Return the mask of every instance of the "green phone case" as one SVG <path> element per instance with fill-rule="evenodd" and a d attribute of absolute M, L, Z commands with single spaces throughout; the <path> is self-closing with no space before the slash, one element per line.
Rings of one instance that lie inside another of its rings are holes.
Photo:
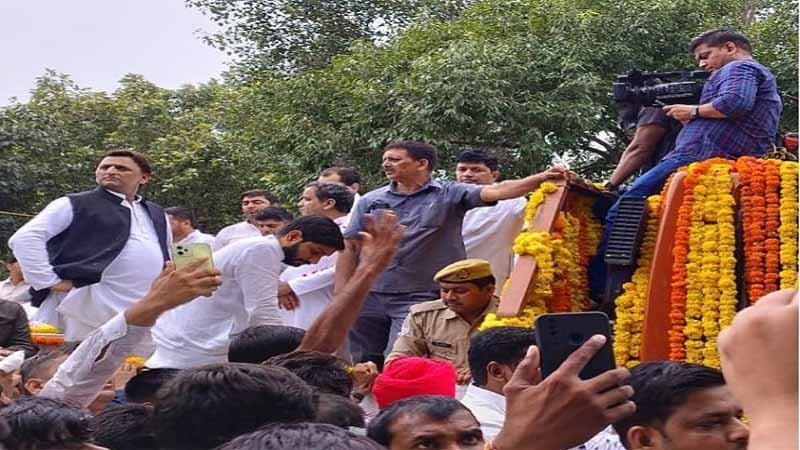
<path fill-rule="evenodd" d="M 207 258 L 207 260 L 202 267 L 209 270 L 213 270 L 214 266 L 212 254 L 212 250 L 209 244 L 203 243 L 189 243 L 185 244 L 177 244 L 173 245 L 173 262 L 178 269 L 197 259 Z"/>

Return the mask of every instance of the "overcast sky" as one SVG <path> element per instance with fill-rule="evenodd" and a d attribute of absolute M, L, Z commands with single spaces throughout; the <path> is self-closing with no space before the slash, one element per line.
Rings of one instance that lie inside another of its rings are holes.
<path fill-rule="evenodd" d="M 182 0 L 0 0 L 0 62 L 0 105 L 8 105 L 10 97 L 15 96 L 23 101 L 27 99 L 36 79 L 48 68 L 70 75 L 81 87 L 111 91 L 118 87 L 118 80 L 127 73 L 138 73 L 163 88 L 177 88 L 184 84 L 204 82 L 213 77 L 219 78 L 227 58 L 224 54 L 202 42 L 201 35 L 215 30 L 214 23 L 194 9 L 187 8 Z"/>

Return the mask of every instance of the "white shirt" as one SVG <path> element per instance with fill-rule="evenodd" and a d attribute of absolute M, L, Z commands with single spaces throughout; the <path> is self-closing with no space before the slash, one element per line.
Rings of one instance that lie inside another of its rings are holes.
<path fill-rule="evenodd" d="M 477 208 L 467 211 L 463 221 L 462 232 L 467 258 L 482 258 L 489 262 L 496 280 L 496 292 L 500 293 L 506 279 L 510 276 L 513 266 L 514 257 L 512 249 L 514 240 L 523 228 L 524 224 L 524 211 L 527 200 L 523 197 L 500 201 L 495 206 L 489 207 Z"/>
<path fill-rule="evenodd" d="M 216 251 L 235 241 L 243 239 L 261 236 L 261 233 L 257 226 L 256 226 L 246 221 L 227 226 L 218 232 L 211 248 Z"/>
<path fill-rule="evenodd" d="M 249 325 L 282 325 L 283 321 L 278 310 L 277 301 L 278 281 L 284 256 L 283 250 L 274 235 L 236 241 L 213 255 L 216 266 L 222 273 L 223 283 L 211 297 L 202 297 L 165 313 L 158 321 L 152 331 L 156 349 L 146 365 L 152 368 L 190 368 L 212 363 L 227 362 L 228 348 L 232 335 L 238 334 Z"/>
<path fill-rule="evenodd" d="M 361 197 L 359 193 L 355 192 L 354 194 L 353 203 L 349 212 L 347 216 L 346 217 L 346 223 L 350 222 L 351 215 L 356 209 L 356 207 Z"/>
<path fill-rule="evenodd" d="M 127 324 L 124 313 L 120 313 L 87 336 L 65 362 L 60 365 L 56 373 L 45 385 L 39 396 L 76 401 L 83 407 L 87 407 L 97 396 L 122 363 L 149 334 L 149 327 L 134 326 Z"/>
<path fill-rule="evenodd" d="M 318 263 L 286 268 L 279 280 L 287 282 L 299 300 L 299 306 L 293 310 L 283 312 L 285 325 L 301 328 L 307 330 L 332 300 L 335 277 L 335 268 L 338 252 L 328 256 L 322 257 Z M 333 220 L 344 233 L 347 223 L 347 216 L 343 216 Z"/>
<path fill-rule="evenodd" d="M 181 240 L 178 242 L 179 244 L 192 243 L 205 243 L 213 246 L 215 239 L 214 235 L 204 233 L 199 230 L 195 229 Z"/>
<path fill-rule="evenodd" d="M 164 260 L 154 225 L 138 196 L 131 204 L 123 194 L 107 191 L 123 200 L 121 204 L 131 210 L 130 235 L 119 254 L 104 270 L 98 283 L 73 289 L 66 294 L 58 308 L 59 313 L 92 328 L 96 328 L 143 297 L 164 266 Z M 46 242 L 68 228 L 73 220 L 73 210 L 69 198 L 62 197 L 55 200 L 17 231 L 9 240 L 9 245 L 18 259 L 26 281 L 37 290 L 47 288 L 62 281 L 54 271 L 48 257 Z M 167 220 L 167 244 L 171 247 L 171 231 Z"/>
<path fill-rule="evenodd" d="M 10 278 L 0 282 L 0 300 L 3 300 L 23 304 L 30 302 L 31 296 L 29 291 L 30 285 L 23 280 L 23 281 L 18 284 L 14 285 Z"/>
<path fill-rule="evenodd" d="M 470 383 L 463 398 L 459 401 L 468 408 L 478 420 L 485 439 L 493 439 L 500 431 L 505 421 L 506 401 L 504 396 Z"/>

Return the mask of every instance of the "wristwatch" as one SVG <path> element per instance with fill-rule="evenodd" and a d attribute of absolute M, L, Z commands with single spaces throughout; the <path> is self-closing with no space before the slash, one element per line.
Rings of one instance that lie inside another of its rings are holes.
<path fill-rule="evenodd" d="M 700 107 L 701 106 L 697 105 L 692 109 L 691 115 L 691 119 L 695 119 L 699 117 L 700 117 L 699 114 Z"/>

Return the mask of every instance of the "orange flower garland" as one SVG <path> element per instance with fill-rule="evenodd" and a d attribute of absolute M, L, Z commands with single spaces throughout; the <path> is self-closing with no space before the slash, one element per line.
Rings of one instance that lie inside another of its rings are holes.
<path fill-rule="evenodd" d="M 780 250 L 779 231 L 780 221 L 780 175 L 779 162 L 772 160 L 763 160 L 765 184 L 765 208 L 766 212 L 765 219 L 765 235 L 764 250 L 765 254 L 764 273 L 764 284 L 765 294 L 778 290 L 779 282 L 780 262 L 780 258 L 779 254 Z"/>
<path fill-rule="evenodd" d="M 740 194 L 742 206 L 744 257 L 744 277 L 747 294 L 747 298 L 753 303 L 766 294 L 765 279 L 765 266 L 764 243 L 766 236 L 766 203 L 764 197 L 766 189 L 766 181 L 762 161 L 746 155 L 736 161 L 736 168 L 739 174 Z"/>
<path fill-rule="evenodd" d="M 566 274 L 572 261 L 572 257 L 564 239 L 567 233 L 568 223 L 564 213 L 559 213 L 552 233 L 550 245 L 553 251 L 553 256 L 555 271 L 555 276 L 552 283 L 551 296 L 546 300 L 548 312 L 567 312 L 571 311 L 570 288 Z"/>
<path fill-rule="evenodd" d="M 673 250 L 673 267 L 671 280 L 670 310 L 669 351 L 669 360 L 684 360 L 686 357 L 684 328 L 686 323 L 685 319 L 687 276 L 686 265 L 688 261 L 689 247 L 689 235 L 692 211 L 694 206 L 694 189 L 698 182 L 698 177 L 687 168 L 680 169 L 686 172 L 687 177 L 683 180 L 684 188 L 684 197 L 679 209 L 676 223 L 675 240 Z"/>

